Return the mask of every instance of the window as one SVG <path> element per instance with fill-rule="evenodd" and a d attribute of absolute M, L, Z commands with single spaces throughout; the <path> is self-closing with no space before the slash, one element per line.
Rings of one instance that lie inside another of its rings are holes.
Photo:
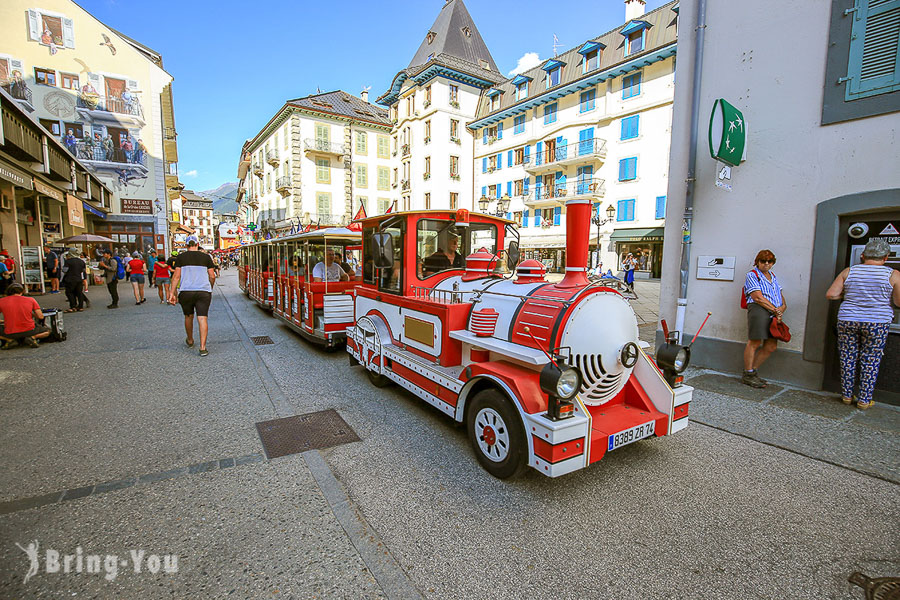
<path fill-rule="evenodd" d="M 425 193 L 424 196 L 425 206 L 425 210 L 430 210 L 431 208 L 431 194 L 429 193 Z"/>
<path fill-rule="evenodd" d="M 316 183 L 330 183 L 330 159 L 326 158 L 316 158 Z"/>
<path fill-rule="evenodd" d="M 451 105 L 457 108 L 459 107 L 459 89 L 458 85 L 450 84 L 449 87 L 449 101 Z"/>
<path fill-rule="evenodd" d="M 43 14 L 36 9 L 28 9 L 27 14 L 29 39 L 52 48 L 74 48 L 74 29 L 73 20 L 64 16 Z M 55 49 L 51 50 L 55 54 Z"/>
<path fill-rule="evenodd" d="M 450 207 L 449 205 L 450 210 L 456 210 L 458 207 L 458 192 L 449 192 L 449 201 Z"/>
<path fill-rule="evenodd" d="M 390 155 L 389 144 L 389 139 L 387 136 L 379 135 L 377 138 L 377 154 L 378 158 L 388 159 Z"/>
<path fill-rule="evenodd" d="M 429 157 L 425 157 L 425 162 L 424 173 L 425 179 L 430 178 L 431 172 L 431 158 Z"/>
<path fill-rule="evenodd" d="M 266 176 L 266 192 L 271 191 L 272 183 L 271 173 L 267 173 Z"/>
<path fill-rule="evenodd" d="M 550 124 L 556 122 L 557 118 L 557 103 L 554 102 L 545 106 L 543 112 L 545 125 Z"/>
<path fill-rule="evenodd" d="M 656 196 L 656 204 L 655 219 L 665 219 L 666 200 L 666 196 Z"/>
<path fill-rule="evenodd" d="M 429 143 L 431 138 L 431 121 L 429 120 L 425 122 L 425 128 L 424 126 L 425 133 L 425 137 L 424 141 L 425 143 Z"/>
<path fill-rule="evenodd" d="M 450 156 L 450 176 L 457 178 L 459 177 L 459 156 Z"/>
<path fill-rule="evenodd" d="M 426 105 L 430 105 L 430 104 L 432 100 L 432 89 L 431 85 L 425 87 L 425 101 Z"/>
<path fill-rule="evenodd" d="M 273 146 L 277 153 L 279 137 L 279 132 L 276 131 L 274 135 Z M 267 152 L 268 150 L 268 143 L 267 145 Z"/>
<path fill-rule="evenodd" d="M 637 138 L 639 134 L 639 115 L 635 115 L 621 119 L 621 140 L 625 140 Z"/>
<path fill-rule="evenodd" d="M 640 29 L 642 30 L 630 34 L 627 39 L 627 50 L 626 55 L 630 55 L 642 51 L 644 47 L 644 35 L 645 29 Z"/>
<path fill-rule="evenodd" d="M 561 67 L 557 67 L 547 72 L 547 85 L 548 89 L 558 85 L 560 81 Z"/>
<path fill-rule="evenodd" d="M 522 148 L 518 148 L 513 151 L 514 161 L 513 165 L 518 165 L 523 164 L 524 160 L 524 147 Z"/>
<path fill-rule="evenodd" d="M 60 136 L 62 131 L 60 126 L 59 121 L 52 120 L 46 119 L 39 119 L 40 123 L 47 131 L 56 136 Z"/>
<path fill-rule="evenodd" d="M 367 196 L 357 196 L 357 201 L 360 206 L 367 211 L 368 211 L 368 200 Z"/>
<path fill-rule="evenodd" d="M 585 91 L 580 94 L 580 112 L 582 113 L 594 110 L 595 106 L 596 94 L 596 89 L 591 89 L 586 91 Z"/>
<path fill-rule="evenodd" d="M 316 194 L 317 208 L 317 220 L 328 222 L 331 220 L 331 194 L 328 192 L 319 192 Z"/>
<path fill-rule="evenodd" d="M 514 196 L 523 196 L 525 192 L 524 191 L 524 180 L 516 180 L 514 183 Z"/>
<path fill-rule="evenodd" d="M 358 164 L 356 167 L 356 183 L 357 187 L 364 188 L 368 188 L 367 165 L 363 164 Z"/>
<path fill-rule="evenodd" d="M 74 74 L 66 73 L 60 73 L 61 87 L 65 89 L 78 90 L 79 88 L 79 79 L 78 75 Z"/>
<path fill-rule="evenodd" d="M 455 119 L 450 119 L 450 135 L 451 139 L 459 139 L 459 121 Z"/>
<path fill-rule="evenodd" d="M 525 115 L 520 115 L 514 118 L 514 134 L 519 134 L 525 132 Z"/>
<path fill-rule="evenodd" d="M 385 214 L 390 207 L 391 207 L 392 201 L 388 198 L 379 197 L 377 200 L 377 204 L 378 214 Z"/>
<path fill-rule="evenodd" d="M 500 106 L 500 97 L 498 93 L 489 99 L 490 107 L 490 111 L 497 110 Z"/>
<path fill-rule="evenodd" d="M 356 132 L 356 150 L 357 154 L 363 155 L 367 154 L 367 132 Z"/>
<path fill-rule="evenodd" d="M 330 126 L 326 124 L 316 123 L 315 128 L 315 134 L 317 143 L 325 144 L 327 145 L 330 141 Z"/>
<path fill-rule="evenodd" d="M 642 73 L 638 72 L 623 78 L 623 99 L 627 99 L 636 96 L 640 94 L 641 74 Z"/>
<path fill-rule="evenodd" d="M 618 207 L 616 215 L 616 221 L 634 221 L 635 205 L 635 199 L 624 199 L 618 201 Z"/>
<path fill-rule="evenodd" d="M 584 66 L 584 72 L 586 73 L 596 69 L 599 67 L 599 58 L 600 54 L 599 50 L 594 50 L 584 54 L 583 64 Z"/>
<path fill-rule="evenodd" d="M 390 172 L 388 167 L 378 166 L 378 175 L 377 188 L 380 190 L 390 190 Z"/>
<path fill-rule="evenodd" d="M 526 98 L 528 94 L 528 82 L 526 81 L 517 85 L 515 89 L 515 100 L 518 101 Z"/>
<path fill-rule="evenodd" d="M 628 181 L 636 179 L 636 175 L 637 157 L 630 157 L 619 160 L 619 172 L 618 181 Z"/>
<path fill-rule="evenodd" d="M 78 122 L 65 122 L 63 125 L 63 129 L 67 136 L 70 131 L 73 135 L 73 136 L 79 139 L 83 139 L 84 136 L 83 131 L 83 127 L 82 123 Z"/>
<path fill-rule="evenodd" d="M 50 70 L 34 67 L 35 81 L 38 84 L 52 86 L 56 86 L 56 73 L 54 70 Z"/>
<path fill-rule="evenodd" d="M 284 149 L 288 149 L 289 145 L 289 140 L 290 136 L 289 131 L 289 127 L 287 124 L 284 129 L 283 136 L 283 147 Z"/>

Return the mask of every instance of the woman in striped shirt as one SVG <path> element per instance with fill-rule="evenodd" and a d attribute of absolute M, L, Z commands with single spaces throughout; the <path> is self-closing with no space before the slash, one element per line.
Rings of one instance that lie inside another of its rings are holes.
<path fill-rule="evenodd" d="M 744 290 L 747 297 L 748 325 L 748 342 L 744 351 L 744 370 L 741 383 L 757 388 L 766 387 L 767 382 L 759 376 L 757 370 L 775 350 L 777 346 L 777 340 L 771 336 L 770 329 L 771 319 L 776 318 L 781 321 L 786 305 L 780 284 L 772 268 L 776 261 L 775 256 L 769 249 L 759 251 L 754 262 L 755 267 L 746 276 Z"/>
<path fill-rule="evenodd" d="M 866 409 L 873 405 L 872 395 L 890 326 L 894 318 L 891 301 L 900 307 L 900 272 L 884 265 L 891 251 L 890 245 L 884 240 L 875 238 L 869 241 L 863 250 L 862 263 L 843 270 L 828 289 L 825 296 L 830 300 L 844 299 L 839 308 L 837 326 L 841 376 L 842 399 L 845 404 L 852 404 L 856 370 L 858 366 L 860 372 L 857 408 Z"/>

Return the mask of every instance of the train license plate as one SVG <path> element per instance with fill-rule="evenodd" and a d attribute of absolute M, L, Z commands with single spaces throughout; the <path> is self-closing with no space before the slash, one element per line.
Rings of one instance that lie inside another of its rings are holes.
<path fill-rule="evenodd" d="M 652 436 L 655 432 L 655 421 L 648 422 L 628 429 L 609 436 L 608 451 L 611 451 L 636 441 Z"/>

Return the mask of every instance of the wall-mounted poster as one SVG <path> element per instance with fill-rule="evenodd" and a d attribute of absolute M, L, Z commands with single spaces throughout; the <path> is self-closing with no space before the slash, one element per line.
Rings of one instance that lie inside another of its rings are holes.
<path fill-rule="evenodd" d="M 22 248 L 22 252 L 24 283 L 28 285 L 40 286 L 42 292 L 43 290 L 43 276 L 41 248 L 36 246 L 27 246 Z"/>

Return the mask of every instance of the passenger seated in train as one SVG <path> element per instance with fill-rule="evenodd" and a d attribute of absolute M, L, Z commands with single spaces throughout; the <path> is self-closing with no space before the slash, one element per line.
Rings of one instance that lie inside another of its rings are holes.
<path fill-rule="evenodd" d="M 342 255 L 338 251 L 335 256 L 340 266 L 349 277 L 351 280 L 354 276 L 354 271 L 350 264 L 347 263 Z"/>
<path fill-rule="evenodd" d="M 335 260 L 335 251 L 329 248 L 325 254 L 325 260 L 316 264 L 313 270 L 313 282 L 328 282 L 349 281 L 349 276 Z"/>
<path fill-rule="evenodd" d="M 440 248 L 432 255 L 424 259 L 422 270 L 424 278 L 441 271 L 448 269 L 460 269 L 465 267 L 465 262 L 463 257 L 458 251 L 459 241 L 459 237 L 452 234 L 448 236 L 446 244 L 447 250 L 445 251 Z"/>

